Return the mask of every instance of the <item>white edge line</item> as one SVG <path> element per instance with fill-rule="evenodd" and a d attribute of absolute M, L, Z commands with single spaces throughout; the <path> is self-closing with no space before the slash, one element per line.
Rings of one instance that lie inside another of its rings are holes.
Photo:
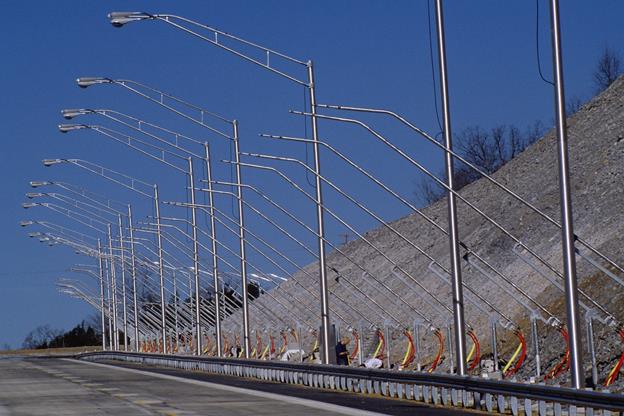
<path fill-rule="evenodd" d="M 321 410 L 325 410 L 351 416 L 388 416 L 386 414 L 351 408 L 339 405 L 312 400 L 244 388 L 225 385 L 210 382 L 184 378 L 180 377 L 140 370 L 111 365 L 80 360 L 65 358 L 63 360 L 111 369 L 145 375 L 153 377 L 206 387 L 237 393 L 243 394 L 290 403 Z"/>

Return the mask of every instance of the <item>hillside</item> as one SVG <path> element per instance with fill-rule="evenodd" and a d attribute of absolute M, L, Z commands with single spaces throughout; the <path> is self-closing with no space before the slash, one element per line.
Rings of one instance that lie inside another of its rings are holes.
<path fill-rule="evenodd" d="M 624 76 L 608 89 L 585 105 L 568 120 L 572 193 L 575 233 L 620 265 L 624 265 L 624 113 Z M 505 276 L 541 303 L 560 320 L 565 321 L 562 293 L 541 275 L 537 273 L 513 252 L 514 242 L 463 202 L 459 201 L 459 231 L 462 241 Z M 560 230 L 485 179 L 480 179 L 461 190 L 460 194 L 497 222 L 560 272 L 562 268 Z M 541 139 L 503 167 L 492 176 L 558 222 L 560 215 L 555 131 L 550 131 Z M 367 233 L 367 238 L 397 264 L 426 286 L 439 299 L 450 306 L 450 288 L 428 269 L 429 260 L 384 226 Z M 357 239 L 340 248 L 374 276 L 402 295 L 403 299 L 442 327 L 448 318 L 440 316 L 413 291 L 419 288 L 414 284 L 409 287 L 391 274 L 392 265 L 364 241 Z M 342 276 L 354 283 L 385 308 L 392 311 L 404 325 L 411 325 L 416 317 L 414 311 L 404 305 L 370 278 L 365 282 L 360 269 L 334 250 L 327 258 L 329 266 L 338 270 Z M 529 312 L 515 299 L 523 299 L 517 291 L 511 297 L 472 267 L 463 264 L 464 279 L 467 284 L 522 327 L 526 337 L 530 339 Z M 624 320 L 624 287 L 618 286 L 588 262 L 577 256 L 581 287 L 618 319 Z M 448 238 L 414 212 L 390 225 L 423 249 L 445 267 L 449 267 Z M 361 298 L 334 281 L 335 273 L 329 270 L 332 307 L 356 326 L 360 320 L 335 297 L 349 298 L 369 320 L 383 325 L 381 313 L 373 313 L 374 307 L 363 305 Z M 621 350 L 616 335 L 601 324 L 595 323 L 600 360 L 607 366 Z M 543 362 L 546 366 L 558 359 L 563 352 L 563 341 L 555 331 L 540 322 L 539 328 L 542 344 L 546 350 Z M 466 303 L 466 322 L 475 328 L 485 351 L 489 351 L 488 317 L 470 303 Z M 446 229 L 446 198 L 421 211 Z M 318 302 L 289 280 L 275 290 L 276 297 L 284 289 L 298 294 L 297 298 L 306 300 L 314 311 L 319 310 Z M 318 281 L 310 279 L 299 272 L 293 278 L 318 293 Z M 506 339 L 511 335 L 500 329 L 503 356 L 516 346 Z M 267 327 L 266 323 L 257 322 L 263 315 L 253 313 L 252 327 Z M 318 264 L 311 264 L 305 269 L 314 276 L 318 275 Z M 423 348 L 431 348 L 431 337 L 423 337 Z M 400 359 L 404 341 L 400 338 L 396 360 Z M 524 371 L 530 373 L 533 364 L 530 355 Z M 543 266 L 538 267 L 556 280 L 556 275 Z M 271 299 L 266 296 L 256 301 L 271 304 Z M 604 266 L 608 265 L 593 254 L 592 259 Z M 272 307 L 273 312 L 279 316 L 283 308 Z M 319 317 L 310 315 L 306 318 L 317 323 Z M 282 317 L 289 322 L 297 317 Z M 284 303 L 293 304 L 286 295 Z M 589 252 L 577 245 L 584 254 Z M 232 318 L 225 324 L 232 325 Z"/>

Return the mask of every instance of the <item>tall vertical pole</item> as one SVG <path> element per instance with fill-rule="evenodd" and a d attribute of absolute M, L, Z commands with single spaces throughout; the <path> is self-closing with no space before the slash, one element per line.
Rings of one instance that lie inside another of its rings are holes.
<path fill-rule="evenodd" d="M 241 177 L 240 152 L 238 126 L 237 120 L 233 120 L 233 139 L 235 151 L 237 190 L 237 196 L 239 219 L 239 240 L 240 246 L 242 290 L 243 314 L 243 346 L 246 359 L 250 358 L 250 339 L 249 316 L 248 293 L 247 263 L 246 256 L 243 201 L 243 195 Z"/>
<path fill-rule="evenodd" d="M 108 227 L 108 238 L 109 246 L 110 266 L 111 286 L 112 300 L 112 313 L 113 317 L 112 321 L 112 332 L 113 347 L 116 352 L 119 348 L 119 341 L 117 323 L 117 317 L 118 319 L 117 310 L 116 287 L 116 278 L 114 257 L 112 241 L 112 228 L 109 222 Z"/>
<path fill-rule="evenodd" d="M 196 330 L 195 355 L 201 355 L 202 351 L 202 335 L 200 311 L 201 305 L 201 301 L 200 292 L 201 288 L 200 283 L 200 273 L 199 250 L 197 231 L 197 217 L 196 213 L 197 209 L 196 202 L 196 191 L 194 183 L 194 175 L 192 158 L 188 157 L 188 169 L 190 191 L 192 235 L 193 241 L 193 266 L 195 285 L 195 318 Z"/>
<path fill-rule="evenodd" d="M 126 290 L 125 267 L 125 257 L 123 237 L 123 227 L 122 218 L 121 214 L 118 214 L 119 242 L 120 246 L 121 266 L 122 301 L 123 330 L 124 338 L 124 351 L 128 351 L 128 332 L 127 309 Z"/>
<path fill-rule="evenodd" d="M 458 375 L 466 376 L 466 349 L 463 294 L 461 266 L 461 261 L 458 241 L 459 241 L 457 217 L 456 199 L 454 193 L 448 191 L 448 214 L 451 269 L 453 279 L 452 283 L 454 328 Z M 436 0 L 436 18 L 438 41 L 439 69 L 440 76 L 441 98 L 443 110 L 445 146 L 447 150 L 445 154 L 445 162 L 448 190 L 454 190 L 454 163 L 452 153 L 452 139 L 448 85 L 444 27 L 444 19 L 442 5 L 442 0 Z"/>
<path fill-rule="evenodd" d="M 109 350 L 114 350 L 113 339 L 113 323 L 112 304 L 111 291 L 110 268 L 110 263 L 108 260 L 103 263 L 106 269 L 106 285 L 107 299 L 108 321 L 108 331 L 109 335 L 108 340 Z"/>
<path fill-rule="evenodd" d="M 553 58 L 553 72 L 555 96 L 556 127 L 558 142 L 560 196 L 562 231 L 562 250 L 565 281 L 565 297 L 567 317 L 567 327 L 569 335 L 570 365 L 572 380 L 572 387 L 579 389 L 584 386 L 584 374 L 582 364 L 581 326 L 580 325 L 575 252 L 571 192 L 570 187 L 570 177 L 568 155 L 568 146 L 563 75 L 560 25 L 558 0 L 551 0 L 551 27 Z"/>
<path fill-rule="evenodd" d="M 178 298 L 177 283 L 176 272 L 174 269 L 172 272 L 172 276 L 174 303 L 174 312 L 175 334 L 175 346 L 179 352 L 179 344 L 180 332 L 179 327 L 178 304 Z"/>
<path fill-rule="evenodd" d="M 161 225 L 160 206 L 158 186 L 154 185 L 154 199 L 156 220 L 157 236 L 159 270 L 161 307 L 161 336 L 163 347 L 163 353 L 167 354 L 167 340 L 166 317 L 166 307 L 165 290 L 164 269 L 163 254 Z"/>
<path fill-rule="evenodd" d="M 132 282 L 133 302 L 134 330 L 134 348 L 135 352 L 139 352 L 139 332 L 138 328 L 139 324 L 137 291 L 137 283 L 136 262 L 134 242 L 133 231 L 132 210 L 131 205 L 128 205 L 128 217 L 129 239 L 131 258 L 131 272 Z"/>
<path fill-rule="evenodd" d="M 321 302 L 321 327 L 323 343 L 322 348 L 323 354 L 321 354 L 323 364 L 329 364 L 331 347 L 330 342 L 330 330 L 331 322 L 329 314 L 329 295 L 327 277 L 326 254 L 324 226 L 324 217 L 321 174 L 319 141 L 318 134 L 318 126 L 316 112 L 316 102 L 313 63 L 309 60 L 308 65 L 308 80 L 309 84 L 311 120 L 313 140 L 314 168 L 315 176 L 318 245 L 319 259 L 320 296 Z"/>
<path fill-rule="evenodd" d="M 98 258 L 99 262 L 100 292 L 100 298 L 101 320 L 102 342 L 102 350 L 105 351 L 106 349 L 106 324 L 105 315 L 104 278 L 103 255 L 100 238 L 97 241 Z"/>
<path fill-rule="evenodd" d="M 214 202 L 211 164 L 209 144 L 204 142 L 205 157 L 209 204 L 209 211 L 211 227 L 212 270 L 214 293 L 214 300 L 215 326 L 216 340 L 217 356 L 221 357 L 223 353 L 222 348 L 221 321 L 221 295 L 219 289 L 218 262 L 217 250 L 216 229 Z"/>

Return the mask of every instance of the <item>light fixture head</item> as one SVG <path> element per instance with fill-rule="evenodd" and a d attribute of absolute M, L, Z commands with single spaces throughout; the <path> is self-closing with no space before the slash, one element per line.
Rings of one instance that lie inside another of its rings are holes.
<path fill-rule="evenodd" d="M 111 83 L 112 81 L 111 79 L 103 77 L 80 77 L 76 79 L 78 86 L 82 88 L 86 88 L 92 85 L 98 84 Z"/>
<path fill-rule="evenodd" d="M 31 238 L 40 237 L 42 234 L 39 232 L 32 232 L 27 235 Z"/>
<path fill-rule="evenodd" d="M 63 109 L 62 111 L 61 109 L 61 114 L 64 118 L 69 120 L 80 115 L 88 114 L 93 112 L 92 110 L 84 109 Z"/>
<path fill-rule="evenodd" d="M 41 186 L 50 185 L 51 183 L 52 182 L 44 181 L 30 181 L 29 184 L 31 187 L 36 188 Z"/>
<path fill-rule="evenodd" d="M 30 193 L 26 193 L 26 197 L 30 199 L 36 198 L 37 197 L 41 197 L 45 195 L 43 193 L 29 192 Z"/>
<path fill-rule="evenodd" d="M 36 206 L 40 204 L 34 203 L 30 203 L 24 202 L 23 204 L 22 202 L 22 207 L 25 209 L 31 208 Z"/>
<path fill-rule="evenodd" d="M 153 16 L 143 12 L 111 12 L 107 16 L 111 24 L 115 27 L 121 27 L 128 23 L 153 18 Z"/>
<path fill-rule="evenodd" d="M 66 133 L 71 131 L 78 130 L 87 128 L 89 127 L 83 124 L 62 124 L 58 125 L 59 132 Z"/>
<path fill-rule="evenodd" d="M 44 166 L 48 167 L 53 165 L 63 163 L 63 160 L 61 159 L 45 159 L 41 162 L 45 165 Z"/>
<path fill-rule="evenodd" d="M 22 227 L 25 227 L 33 224 L 35 223 L 31 220 L 23 220 L 18 224 Z"/>

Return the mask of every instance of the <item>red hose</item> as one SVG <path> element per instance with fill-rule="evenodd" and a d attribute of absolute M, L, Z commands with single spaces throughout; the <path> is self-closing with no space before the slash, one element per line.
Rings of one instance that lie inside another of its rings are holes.
<path fill-rule="evenodd" d="M 444 352 L 444 337 L 442 333 L 436 329 L 435 334 L 439 343 L 438 352 L 429 369 L 428 372 L 432 372 L 435 371 L 441 360 L 442 355 Z"/>
<path fill-rule="evenodd" d="M 624 363 L 624 353 L 623 351 L 620 357 L 620 358 L 613 371 L 608 377 L 605 381 L 605 386 L 608 386 L 612 384 L 617 378 L 619 374 L 621 368 Z M 624 343 L 624 329 L 619 329 L 618 333 Z"/>
<path fill-rule="evenodd" d="M 569 357 L 570 353 L 569 346 L 569 338 L 568 331 L 563 327 L 559 330 L 565 341 L 566 349 L 564 356 L 560 362 L 545 376 L 545 379 L 553 379 L 557 377 L 561 374 L 569 369 Z"/>
<path fill-rule="evenodd" d="M 270 343 L 270 354 L 274 354 L 276 350 L 275 347 L 275 341 L 273 336 L 271 335 L 269 335 Z"/>
<path fill-rule="evenodd" d="M 511 376 L 516 373 L 520 369 L 524 362 L 526 358 L 527 352 L 527 348 L 526 341 L 521 331 L 517 330 L 518 331 L 514 331 L 514 335 L 518 338 L 521 344 L 522 348 L 520 356 L 517 361 L 513 368 L 509 369 L 505 374 L 506 378 Z"/>
<path fill-rule="evenodd" d="M 474 369 L 479 365 L 481 357 L 480 343 L 476 335 L 473 331 L 468 331 L 468 334 L 472 340 L 475 346 L 475 355 L 468 369 L 470 372 Z"/>
<path fill-rule="evenodd" d="M 402 333 L 407 337 L 409 346 L 408 347 L 410 351 L 410 352 L 406 360 L 404 360 L 402 364 L 402 368 L 406 368 L 414 361 L 415 355 L 415 349 L 413 336 L 411 334 L 408 330 L 406 330 Z"/>
<path fill-rule="evenodd" d="M 350 356 L 350 361 L 354 361 L 357 356 L 359 352 L 359 335 L 357 331 L 353 330 L 354 342 L 354 347 L 353 351 Z"/>

